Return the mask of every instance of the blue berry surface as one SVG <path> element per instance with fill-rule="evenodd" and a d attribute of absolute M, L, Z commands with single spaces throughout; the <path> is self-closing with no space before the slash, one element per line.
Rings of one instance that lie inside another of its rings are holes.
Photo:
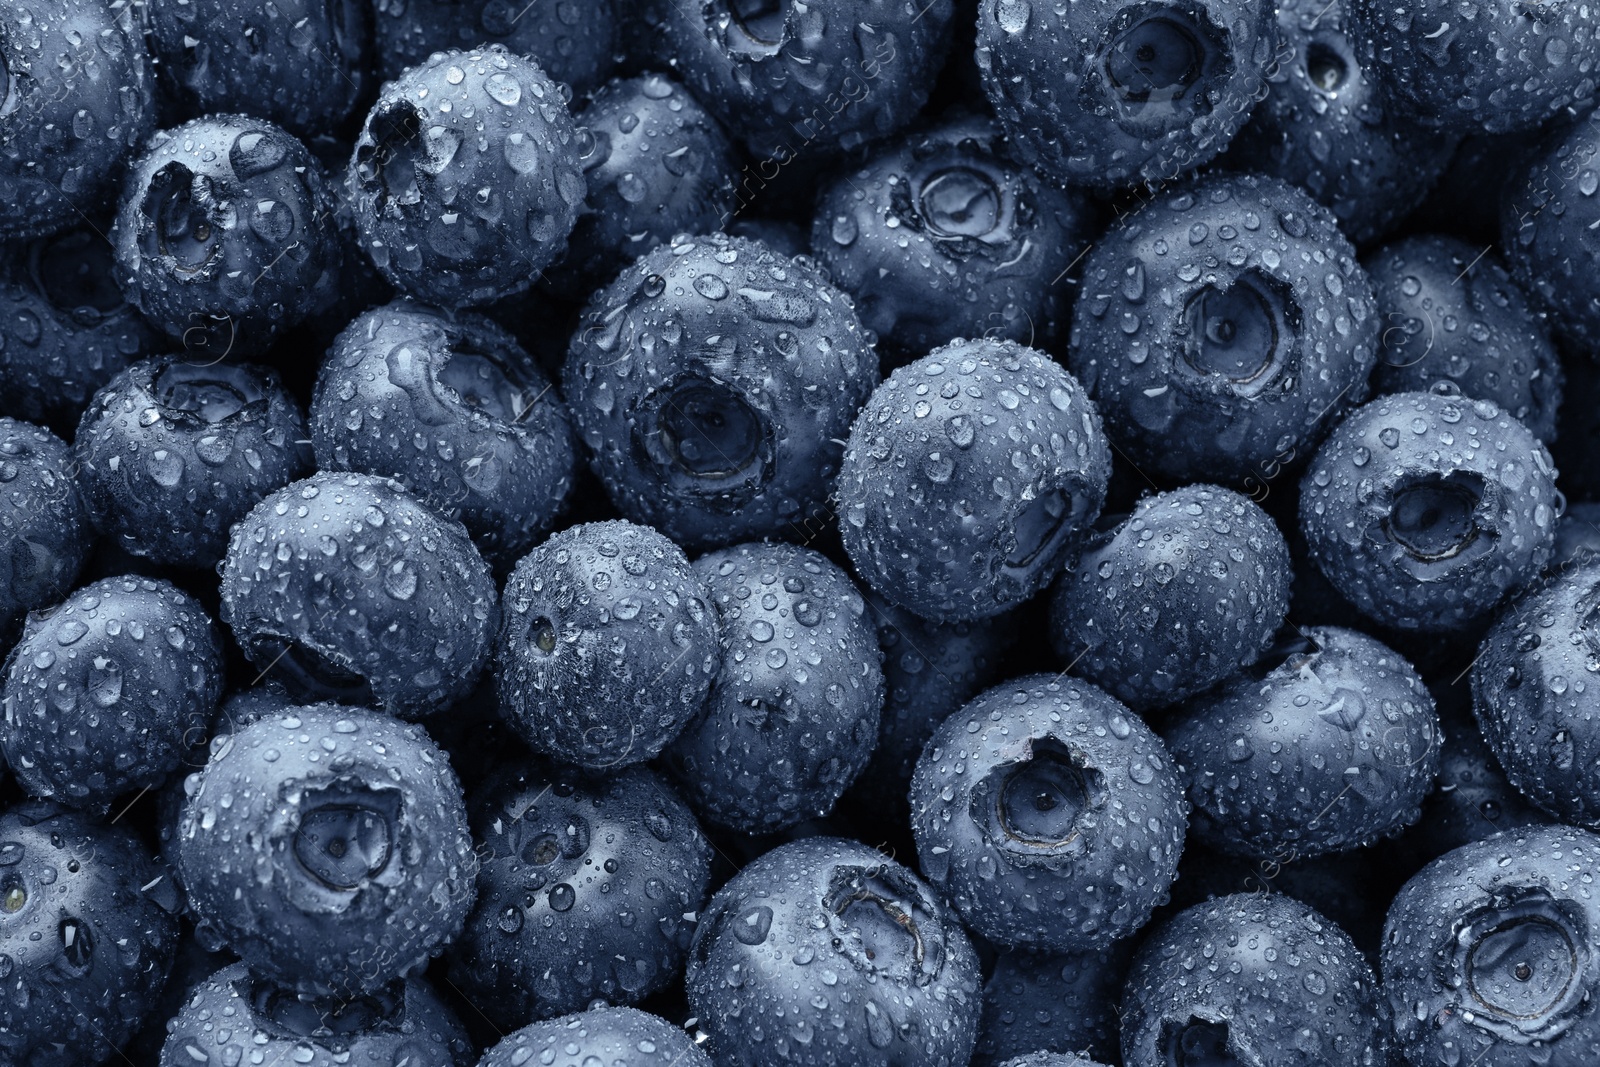
<path fill-rule="evenodd" d="M 629 1007 L 600 1007 L 543 1022 L 533 1023 L 504 1037 L 485 1054 L 477 1067 L 520 1067 L 531 1062 L 552 1067 L 585 1067 L 598 1063 L 613 1063 L 630 1067 L 712 1067 L 713 1062 L 685 1032 L 659 1017 Z"/>
<path fill-rule="evenodd" d="M 93 545 L 93 529 L 77 478 L 76 464 L 66 444 L 45 429 L 0 416 L 0 578 L 0 640 L 6 640 L 23 613 L 54 604 L 68 595 Z"/>
<path fill-rule="evenodd" d="M 1055 1056 L 1057 1060 L 1044 1059 L 1041 1067 L 1071 1067 L 1094 1067 L 1088 1061 L 1076 1062 L 1069 1050 L 1077 1050 L 1107 1061 L 1114 1060 L 1119 1043 L 1117 1011 L 1128 953 L 1120 947 L 1108 951 L 1056 954 L 1019 950 L 1000 953 L 984 988 L 984 1008 L 973 1063 L 976 1067 L 1011 1067 L 1032 1062 L 1033 1058 Z"/>
<path fill-rule="evenodd" d="M 502 45 L 508 51 L 532 58 L 555 81 L 565 83 L 578 93 L 590 91 L 604 79 L 615 54 L 617 8 L 629 9 L 631 4 L 605 0 L 525 4 L 507 0 L 375 0 L 372 5 L 377 45 L 377 67 L 384 79 L 396 79 L 407 69 L 424 63 L 434 53 L 452 49 L 469 49 L 484 43 Z"/>
<path fill-rule="evenodd" d="M 1600 262 L 1600 235 L 1594 227 L 1600 220 L 1600 208 L 1592 191 L 1600 160 L 1600 116 L 1591 111 L 1582 121 L 1556 128 L 1548 137 L 1520 155 L 1505 183 L 1500 214 L 1499 241 L 1515 279 L 1554 313 L 1557 332 L 1586 347 L 1600 339 L 1600 283 L 1594 266 Z"/>

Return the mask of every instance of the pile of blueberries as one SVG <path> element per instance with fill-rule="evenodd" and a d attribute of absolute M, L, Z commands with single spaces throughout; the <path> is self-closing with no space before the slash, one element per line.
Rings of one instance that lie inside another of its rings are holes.
<path fill-rule="evenodd" d="M 1600 1053 L 1600 12 L 1575 0 L 0 0 L 0 1067 L 1597 1067 Z"/>

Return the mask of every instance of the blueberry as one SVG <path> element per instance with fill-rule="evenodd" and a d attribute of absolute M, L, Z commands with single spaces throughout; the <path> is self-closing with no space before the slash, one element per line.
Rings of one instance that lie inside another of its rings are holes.
<path fill-rule="evenodd" d="M 1553 134 L 1530 152 L 1506 182 L 1500 219 L 1500 243 L 1515 280 L 1554 313 L 1553 321 L 1557 331 L 1587 350 L 1600 340 L 1600 256 L 1600 200 L 1593 193 L 1600 170 L 1600 113 L 1592 112 L 1585 119 Z"/>
<path fill-rule="evenodd" d="M 111 235 L 118 283 L 128 301 L 192 355 L 210 362 L 264 353 L 280 335 L 334 299 L 342 259 L 331 195 L 313 158 L 301 143 L 270 122 L 241 115 L 211 115 L 156 134 L 129 172 Z"/>
<path fill-rule="evenodd" d="M 1368 46 L 1368 67 L 1381 67 L 1383 84 L 1396 105 L 1419 122 L 1453 131 L 1500 133 L 1536 127 L 1567 109 L 1585 110 L 1594 103 L 1596 66 L 1600 61 L 1600 40 L 1589 12 L 1574 4 L 1501 3 L 1475 10 L 1469 18 L 1447 0 L 1422 0 L 1398 6 L 1382 0 L 1350 0 L 1355 35 Z"/>
<path fill-rule="evenodd" d="M 914 5 L 890 0 L 839 0 L 825 10 L 798 0 L 687 0 L 657 5 L 666 54 L 688 85 L 720 114 L 751 154 L 781 166 L 795 159 L 853 149 L 903 128 L 922 108 L 948 47 L 953 0 L 932 0 Z"/>
<path fill-rule="evenodd" d="M 235 528 L 221 567 L 222 616 L 250 661 L 301 699 L 375 704 L 395 714 L 422 718 L 470 692 L 489 654 L 497 595 L 490 573 L 461 525 L 427 510 L 396 483 L 364 475 L 323 472 L 286 487 L 263 500 Z"/>
<path fill-rule="evenodd" d="M 1097 0 L 1056 6 L 1025 0 L 979 0 L 977 60 L 987 98 L 1019 154 L 1055 180 L 1102 187 L 1168 181 L 1212 159 L 1226 147 L 1266 88 L 1265 77 L 1280 48 L 1274 5 L 1266 0 Z"/>
<path fill-rule="evenodd" d="M 878 358 L 847 297 L 807 260 L 777 254 L 750 240 L 717 235 L 679 238 L 646 254 L 591 300 L 572 342 L 565 370 L 565 389 L 579 432 L 613 501 L 627 518 L 656 527 L 685 548 L 705 548 L 773 534 L 810 519 L 832 487 L 851 420 L 878 380 Z"/>
<path fill-rule="evenodd" d="M 157 787 L 204 741 L 222 689 L 222 642 L 212 620 L 193 598 L 164 581 L 128 576 L 104 579 L 80 589 L 49 610 L 31 615 L 6 664 L 4 688 L 5 719 L 0 724 L 0 744 L 14 773 L 30 793 L 76 807 L 106 809 L 120 794 Z"/>
<path fill-rule="evenodd" d="M 1375 291 L 1382 332 L 1372 384 L 1377 393 L 1432 390 L 1444 394 L 1486 399 L 1497 403 L 1543 441 L 1553 441 L 1564 378 L 1558 354 L 1547 333 L 1548 327 L 1494 253 L 1450 237 L 1418 236 L 1386 245 L 1364 261 Z"/>
<path fill-rule="evenodd" d="M 442 514 L 460 518 L 485 558 L 504 571 L 551 530 L 567 498 L 576 472 L 576 447 L 566 407 L 534 360 L 506 332 L 484 317 L 438 311 L 403 300 L 361 314 L 339 335 L 321 367 L 310 412 L 311 437 L 320 467 L 394 478 Z"/>
<path fill-rule="evenodd" d="M 0 389 L 6 398 L 6 411 L 31 421 L 49 423 L 61 432 L 71 432 L 93 393 L 140 355 L 157 347 L 156 333 L 125 300 L 115 282 L 111 245 L 95 226 L 86 224 L 30 241 L 19 247 L 0 269 L 0 322 L 6 323 L 0 348 Z"/>
<path fill-rule="evenodd" d="M 426 62 L 433 53 L 449 49 L 470 49 L 483 44 L 498 44 L 537 63 L 554 81 L 567 83 L 576 94 L 598 87 L 612 66 L 617 30 L 616 4 L 611 0 L 587 0 L 583 3 L 528 3 L 524 0 L 375 0 L 378 69 L 385 80 L 399 78 L 406 69 Z M 630 10 L 635 4 L 627 0 L 621 6 Z"/>
<path fill-rule="evenodd" d="M 1287 0 L 1278 9 L 1278 27 L 1294 55 L 1268 74 L 1269 89 L 1221 161 L 1231 168 L 1270 175 L 1300 186 L 1336 215 L 1342 231 L 1359 246 L 1382 236 L 1422 203 L 1451 160 L 1454 137 L 1424 127 L 1386 101 L 1385 69 L 1370 62 L 1343 0 Z"/>
<path fill-rule="evenodd" d="M 75 0 L 40 0 L 28 3 L 8 2 L 0 8 L 0 197 L 0 236 L 6 239 L 54 233 L 76 224 L 84 216 L 97 216 L 112 196 L 126 161 L 152 129 L 155 113 L 150 62 L 143 38 L 142 16 L 132 4 L 82 3 Z"/>
<path fill-rule="evenodd" d="M 1051 635 L 1064 664 L 1140 712 L 1191 697 L 1254 662 L 1266 651 L 1287 613 L 1291 573 L 1288 548 L 1274 523 L 1255 503 L 1237 493 L 1214 486 L 1196 485 L 1144 498 L 1121 525 L 1091 542 L 1075 568 L 1059 580 L 1051 599 Z"/>
<path fill-rule="evenodd" d="M 1183 845 L 1187 814 L 1181 787 L 1161 740 L 1122 704 L 1089 684 L 1040 674 L 996 686 L 945 720 L 930 740 L 916 769 L 911 786 L 912 827 L 922 870 L 975 932 L 994 944 L 1064 953 L 1100 949 L 1137 929 L 1166 897 Z"/>
<path fill-rule="evenodd" d="M 652 529 L 620 521 L 573 526 L 555 535 L 520 561 L 506 586 L 497 649 L 501 700 L 508 718 L 531 747 L 565 762 L 600 769 L 652 759 L 704 709 L 722 660 L 719 625 L 710 590 L 679 547 Z"/>
<path fill-rule="evenodd" d="M 583 1009 L 597 1000 L 629 1005 L 659 990 L 679 974 L 695 928 L 692 917 L 706 901 L 712 850 L 688 808 L 648 768 L 634 767 L 594 777 L 535 759 L 494 777 L 473 800 L 472 826 L 479 848 L 478 901 L 451 953 L 451 981 L 496 1024 L 507 1029 Z"/>
<path fill-rule="evenodd" d="M 87 558 L 94 538 L 89 516 L 76 477 L 76 464 L 67 445 L 43 428 L 0 416 L 0 647 L 8 646 L 15 624 L 24 613 L 58 602 L 68 594 Z"/>
<path fill-rule="evenodd" d="M 219 1067 L 255 1061 L 323 1067 L 350 1064 L 398 1064 L 447 1067 L 467 1064 L 471 1054 L 465 1031 L 451 1009 L 421 980 L 402 981 L 350 998 L 306 998 L 252 974 L 246 964 L 231 964 L 195 986 L 172 1021 L 161 1056 L 161 1067 Z"/>
<path fill-rule="evenodd" d="M 1561 821 L 1600 828 L 1600 733 L 1596 727 L 1595 702 L 1585 681 L 1600 652 L 1600 559 L 1586 557 L 1529 590 L 1500 616 L 1488 633 L 1472 669 L 1473 708 L 1485 738 L 1512 784 L 1534 803 Z"/>
<path fill-rule="evenodd" d="M 1089 254 L 1072 329 L 1069 365 L 1098 405 L 1112 439 L 1134 466 L 1179 481 L 1208 480 L 1251 487 L 1268 482 L 1316 439 L 1341 406 L 1361 400 L 1375 357 L 1378 328 L 1371 285 L 1330 214 L 1301 191 L 1273 179 L 1224 174 L 1170 191 L 1132 213 Z"/>
<path fill-rule="evenodd" d="M 1223 897 L 1184 911 L 1152 932 L 1136 954 L 1123 994 L 1122 1052 L 1126 1067 L 1220 1067 L 1234 1064 L 1267 1067 L 1375 1067 L 1389 1062 L 1389 1020 L 1373 970 L 1342 930 L 1305 905 L 1282 894 L 1249 893 Z"/>
<path fill-rule="evenodd" d="M 477 1067 L 519 1067 L 523 1064 L 539 1063 L 542 1067 L 583 1067 L 604 1063 L 630 1067 L 711 1067 L 712 1062 L 685 1032 L 656 1016 L 628 1007 L 599 1007 L 592 1010 L 547 1021 L 533 1023 L 509 1035 L 487 1051 Z"/>
<path fill-rule="evenodd" d="M 1600 875 L 1600 838 L 1581 830 L 1551 825 L 1498 834 L 1443 855 L 1408 882 L 1394 899 L 1386 925 L 1382 969 L 1399 1048 L 1412 1064 L 1456 1062 L 1487 1067 L 1509 1067 L 1537 1062 L 1555 1067 L 1581 1067 L 1600 1059 L 1600 1022 L 1596 996 L 1600 965 L 1594 942 L 1600 916 L 1595 884 Z"/>
<path fill-rule="evenodd" d="M 1035 1052 L 1008 1060 L 1002 1067 L 1101 1067 L 1103 1066 L 1073 1053 L 1047 1052 Z"/>
<path fill-rule="evenodd" d="M 1415 822 L 1439 767 L 1440 726 L 1432 697 L 1410 664 L 1383 644 L 1356 631 L 1335 627 L 1293 628 L 1274 654 L 1206 697 L 1185 704 L 1164 734 L 1193 809 L 1192 836 L 1227 853 L 1279 861 L 1366 846 Z"/>
<path fill-rule="evenodd" d="M 342 123 L 351 113 L 370 85 L 373 49 L 371 5 L 363 0 L 151 0 L 147 7 L 152 51 L 161 89 L 186 117 L 216 112 L 246 112 L 274 122 L 298 136 L 310 138 Z"/>
<path fill-rule="evenodd" d="M 717 892 L 705 910 L 691 950 L 686 981 L 689 1002 L 706 1032 L 718 1067 L 760 1067 L 780 1061 L 793 1067 L 827 1067 L 844 1062 L 861 1067 L 960 1067 L 970 1061 L 980 1012 L 979 967 L 966 933 L 927 884 L 905 868 L 865 845 L 837 838 L 817 837 L 779 846 L 748 865 Z"/>
<path fill-rule="evenodd" d="M 677 83 L 659 74 L 651 73 L 613 81 L 596 92 L 578 118 L 588 132 L 588 151 L 582 159 L 589 195 L 570 239 L 568 257 L 550 278 L 557 287 L 585 299 L 596 287 L 611 281 L 628 263 L 679 233 L 712 232 L 721 229 L 733 211 L 737 155 L 718 120 Z"/>
<path fill-rule="evenodd" d="M 0 1060 L 29 1067 L 84 1067 L 111 1061 L 155 1006 L 172 965 L 180 933 L 171 879 L 129 831 L 44 802 L 26 802 L 0 815 L 0 973 Z"/>
<path fill-rule="evenodd" d="M 561 256 L 585 195 L 579 134 L 568 111 L 565 94 L 537 64 L 496 44 L 478 49 L 438 53 L 386 85 L 366 119 L 348 170 L 361 243 L 386 279 L 406 293 L 448 308 L 482 304 L 526 290 L 540 273 Z"/>
<path fill-rule="evenodd" d="M 473 902 L 476 867 L 461 788 L 447 760 L 420 727 L 364 710 L 319 704 L 260 719 L 220 739 L 204 769 L 190 777 L 177 840 L 178 865 L 195 914 L 249 965 L 254 976 L 312 995 L 356 995 L 375 991 L 422 968 L 460 929 Z"/>
<path fill-rule="evenodd" d="M 779 830 L 827 813 L 866 764 L 878 733 L 884 693 L 879 647 L 862 598 L 845 573 L 816 551 L 780 543 L 739 545 L 708 554 L 695 562 L 694 571 L 710 590 L 721 628 L 722 664 L 705 710 L 667 749 L 668 763 L 700 817 L 717 825 L 750 833 Z"/>
<path fill-rule="evenodd" d="M 161 564 L 211 568 L 223 555 L 231 527 L 267 494 L 307 474 L 311 466 L 304 415 L 272 369 L 242 363 L 199 364 L 171 356 L 140 362 L 121 372 L 96 394 L 80 425 L 73 450 L 81 467 L 80 482 L 95 525 L 127 552 Z"/>
<path fill-rule="evenodd" d="M 840 286 L 855 296 L 863 323 L 894 351 L 914 358 L 956 337 L 998 337 L 1033 344 L 1043 339 L 1053 325 L 1059 280 L 1087 246 L 1093 220 L 1088 204 L 1078 195 L 1058 188 L 1003 155 L 999 133 L 992 121 L 963 117 L 907 136 L 878 149 L 860 169 L 839 176 L 821 191 L 812 227 L 811 249 Z"/>
<path fill-rule="evenodd" d="M 972 1067 L 1011 1067 L 1027 1062 L 1027 1054 L 1066 1056 L 1065 1067 L 1075 1067 L 1070 1053 L 1074 1050 L 1106 1060 L 1114 1059 L 1118 1043 L 1118 1003 L 1129 954 L 1120 944 L 1108 951 L 1062 954 L 1011 951 L 1000 954 L 984 987 L 984 1008 Z M 1056 1061 L 1044 1060 L 1044 1067 L 1059 1067 Z"/>
<path fill-rule="evenodd" d="M 1402 631 L 1454 631 L 1489 613 L 1507 595 L 1536 578 L 1551 553 L 1559 506 L 1550 454 L 1526 428 L 1491 402 L 1413 392 L 1381 396 L 1348 416 L 1315 454 L 1301 484 L 1300 519 L 1311 559 L 1332 584 L 1367 617 Z"/>

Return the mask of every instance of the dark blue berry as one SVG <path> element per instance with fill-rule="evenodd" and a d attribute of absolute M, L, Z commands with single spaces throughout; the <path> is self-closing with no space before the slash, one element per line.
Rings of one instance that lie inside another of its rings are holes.
<path fill-rule="evenodd" d="M 585 93 L 601 84 L 613 63 L 617 25 L 614 0 L 551 2 L 518 0 L 374 0 L 378 69 L 384 79 L 397 79 L 408 68 L 422 64 L 437 52 L 496 44 L 533 60 L 555 81 L 567 83 L 575 93 Z M 633 16 L 631 0 L 626 0 L 621 6 Z"/>
<path fill-rule="evenodd" d="M 712 1062 L 687 1033 L 656 1016 L 629 1007 L 598 1007 L 588 1011 L 528 1025 L 504 1038 L 487 1051 L 477 1067 L 521 1067 L 525 1064 L 537 1064 L 541 1067 L 589 1067 L 593 1064 L 616 1064 L 631 1067 L 712 1067 Z"/>
<path fill-rule="evenodd" d="M 718 1067 L 763 1067 L 778 1062 L 799 1067 L 827 1067 L 844 1062 L 861 1067 L 961 1067 L 970 1061 L 981 1007 L 979 965 L 966 933 L 929 886 L 911 872 L 865 844 L 819 836 L 780 846 L 748 865 L 718 891 L 704 912 L 691 952 L 686 980 L 689 1003 L 706 1032 Z"/>
<path fill-rule="evenodd" d="M 1585 119 L 1555 132 L 1541 144 L 1520 156 L 1522 162 L 1505 182 L 1500 219 L 1500 244 L 1515 280 L 1552 312 L 1555 329 L 1581 347 L 1590 348 L 1600 339 L 1600 235 L 1600 198 L 1594 194 L 1600 179 L 1600 113 L 1591 112 Z"/>
<path fill-rule="evenodd" d="M 1070 954 L 1047 954 L 1019 950 L 1001 953 L 984 988 L 984 1008 L 972 1067 L 1010 1067 L 1029 1062 L 1027 1056 L 1066 1055 L 1065 1067 L 1074 1067 L 1073 1050 L 1107 1061 L 1114 1060 L 1118 1046 L 1118 1003 L 1130 953 L 1121 944 L 1110 949 Z M 1043 1067 L 1063 1067 L 1055 1061 L 1046 1060 Z"/>
<path fill-rule="evenodd" d="M 599 769 L 651 760 L 703 710 L 722 662 L 719 621 L 710 590 L 679 547 L 652 529 L 620 521 L 573 526 L 555 535 L 521 560 L 506 585 L 497 649 L 501 700 L 505 713 L 531 748 L 568 763 Z"/>
<path fill-rule="evenodd" d="M 93 546 L 93 529 L 76 477 L 76 464 L 67 445 L 42 428 L 0 416 L 0 648 L 9 643 L 14 625 L 24 613 L 53 604 L 67 597 Z"/>

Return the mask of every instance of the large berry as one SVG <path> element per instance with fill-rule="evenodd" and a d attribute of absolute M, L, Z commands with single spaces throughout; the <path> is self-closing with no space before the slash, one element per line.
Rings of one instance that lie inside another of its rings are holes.
<path fill-rule="evenodd" d="M 23 614 L 66 598 L 93 546 L 93 529 L 76 477 L 76 466 L 68 446 L 45 429 L 0 416 L 0 644 L 10 640 L 12 628 Z"/>
<path fill-rule="evenodd" d="M 1515 279 L 1553 312 L 1556 330 L 1587 349 L 1600 340 L 1600 201 L 1593 193 L 1600 178 L 1600 112 L 1591 112 L 1581 121 L 1559 129 L 1533 151 L 1530 163 L 1525 151 L 1521 164 L 1506 181 L 1500 218 L 1500 243 Z"/>

